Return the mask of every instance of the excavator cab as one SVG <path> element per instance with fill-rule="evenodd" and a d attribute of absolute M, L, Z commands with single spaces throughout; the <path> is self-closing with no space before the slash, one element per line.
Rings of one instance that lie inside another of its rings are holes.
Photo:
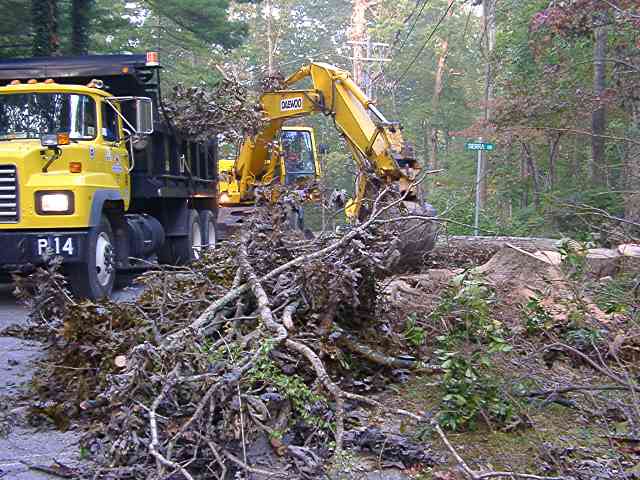
<path fill-rule="evenodd" d="M 314 132 L 311 127 L 305 127 L 287 126 L 282 129 L 280 137 L 280 144 L 282 152 L 281 171 L 281 184 L 286 185 L 290 185 L 309 179 L 313 180 L 320 176 L 320 165 L 316 148 Z"/>
<path fill-rule="evenodd" d="M 281 126 L 279 133 L 267 149 L 261 177 L 254 185 L 274 185 L 301 186 L 320 177 L 321 172 L 319 159 L 316 147 L 314 131 L 310 126 Z M 242 199 L 236 175 L 236 158 L 239 154 L 234 145 L 219 142 L 219 212 L 218 219 L 221 238 L 228 237 L 241 226 L 247 216 L 253 212 L 255 199 L 251 198 Z"/>

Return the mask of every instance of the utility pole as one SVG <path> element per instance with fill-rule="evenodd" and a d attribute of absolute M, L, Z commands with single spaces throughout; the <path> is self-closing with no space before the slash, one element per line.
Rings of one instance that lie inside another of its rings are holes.
<path fill-rule="evenodd" d="M 271 18 L 272 14 L 271 7 L 271 0 L 266 0 L 267 20 L 267 38 L 268 42 L 267 46 L 268 50 L 268 74 L 269 76 L 273 75 L 274 70 L 273 69 L 273 56 L 272 33 L 272 27 Z"/>
<path fill-rule="evenodd" d="M 372 0 L 353 0 L 353 7 L 348 45 L 352 46 L 353 78 L 354 82 L 363 88 L 369 98 L 374 98 L 374 75 L 372 66 L 378 65 L 380 71 L 382 63 L 392 61 L 384 55 L 390 44 L 378 42 L 372 42 L 367 29 L 366 12 L 369 6 L 373 4 Z"/>
<path fill-rule="evenodd" d="M 354 66 L 353 73 L 354 80 L 365 92 L 369 98 L 373 99 L 375 95 L 375 80 L 380 72 L 382 63 L 391 61 L 391 59 L 385 57 L 385 51 L 389 48 L 389 44 L 380 42 L 372 42 L 368 35 L 365 41 L 350 41 L 346 43 L 354 47 L 354 54 L 352 58 Z M 363 50 L 366 56 L 356 56 L 356 49 Z M 378 65 L 378 70 L 374 71 L 372 67 Z M 358 74 L 358 80 L 355 79 Z"/>
<path fill-rule="evenodd" d="M 474 235 L 477 236 L 479 235 L 479 225 L 480 211 L 483 204 L 481 196 L 481 184 L 483 180 L 483 174 L 482 170 L 483 166 L 484 150 L 479 149 L 477 153 L 476 181 L 475 190 L 475 198 L 474 221 Z M 481 137 L 478 142 L 482 143 L 483 139 Z"/>

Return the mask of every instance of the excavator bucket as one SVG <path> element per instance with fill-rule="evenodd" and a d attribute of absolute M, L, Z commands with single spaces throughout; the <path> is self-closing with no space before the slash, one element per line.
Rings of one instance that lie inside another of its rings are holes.
<path fill-rule="evenodd" d="M 392 259 L 387 268 L 393 272 L 406 272 L 423 266 L 428 255 L 435 246 L 440 226 L 436 219 L 436 209 L 429 204 L 415 201 L 405 201 L 403 205 L 404 215 L 408 217 L 400 223 L 395 245 L 399 255 L 396 259 Z M 427 220 L 429 218 L 434 220 Z"/>

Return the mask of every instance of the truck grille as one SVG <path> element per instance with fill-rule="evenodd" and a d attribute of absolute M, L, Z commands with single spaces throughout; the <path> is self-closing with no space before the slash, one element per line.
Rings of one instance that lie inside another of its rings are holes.
<path fill-rule="evenodd" d="M 19 217 L 17 173 L 15 165 L 0 165 L 0 223 L 13 223 L 17 222 Z"/>

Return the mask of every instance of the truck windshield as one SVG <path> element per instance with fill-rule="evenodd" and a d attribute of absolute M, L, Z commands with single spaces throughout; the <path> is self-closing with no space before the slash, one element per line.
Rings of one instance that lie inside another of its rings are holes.
<path fill-rule="evenodd" d="M 63 133 L 68 133 L 71 139 L 84 140 L 95 138 L 97 128 L 95 101 L 90 97 L 85 95 L 56 93 L 22 93 L 0 95 L 0 140 L 25 139 L 39 139 L 42 134 Z"/>
<path fill-rule="evenodd" d="M 281 142 L 283 147 L 286 173 L 287 179 L 287 183 L 291 180 L 302 177 L 315 176 L 315 164 L 314 153 L 310 133 L 307 131 L 293 131 L 283 131 L 281 134 Z"/>

